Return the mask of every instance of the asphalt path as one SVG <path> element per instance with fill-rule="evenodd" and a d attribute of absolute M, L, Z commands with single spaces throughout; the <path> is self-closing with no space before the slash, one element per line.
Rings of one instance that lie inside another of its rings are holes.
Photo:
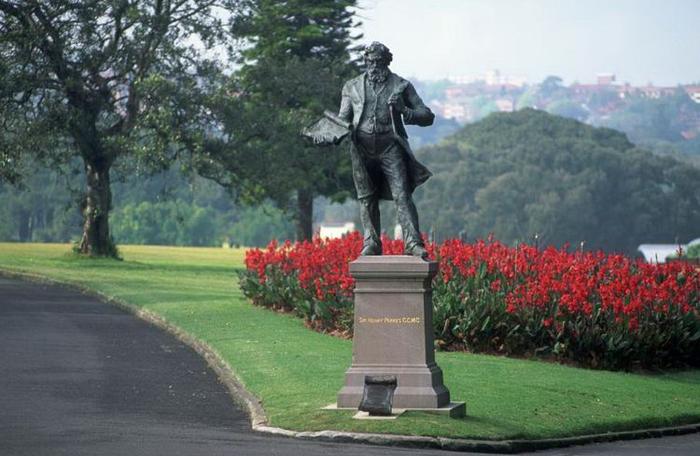
<path fill-rule="evenodd" d="M 414 454 L 435 455 L 452 454 L 443 451 L 297 440 L 253 432 L 247 415 L 233 403 L 226 389 L 202 359 L 191 349 L 170 335 L 113 306 L 66 288 L 0 277 L 0 456 L 31 455 L 149 455 L 252 455 L 380 455 L 385 456 Z M 700 455 L 700 438 L 697 433 L 684 436 L 592 445 L 535 453 L 545 455 Z"/>

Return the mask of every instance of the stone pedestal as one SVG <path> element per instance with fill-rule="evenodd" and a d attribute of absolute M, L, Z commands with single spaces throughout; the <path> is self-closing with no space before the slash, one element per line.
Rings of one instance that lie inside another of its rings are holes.
<path fill-rule="evenodd" d="M 449 392 L 443 383 L 442 372 L 435 362 L 432 322 L 432 297 L 431 280 L 437 272 L 438 263 L 425 261 L 412 256 L 362 256 L 350 264 L 350 273 L 355 278 L 353 359 L 351 367 L 346 372 L 345 384 L 338 394 L 337 408 L 357 408 L 362 397 L 365 376 L 397 376 L 397 385 L 393 400 L 393 407 L 401 409 L 436 409 L 460 407 L 463 415 L 464 404 L 451 404 Z"/>

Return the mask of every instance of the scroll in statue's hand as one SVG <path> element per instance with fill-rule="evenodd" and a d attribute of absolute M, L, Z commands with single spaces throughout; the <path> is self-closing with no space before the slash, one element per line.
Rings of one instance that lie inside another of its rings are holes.
<path fill-rule="evenodd" d="M 352 126 L 351 124 L 341 119 L 331 112 L 325 111 L 323 117 L 308 127 L 304 128 L 300 133 L 315 145 L 320 146 L 337 145 L 346 137 L 350 134 Z"/>

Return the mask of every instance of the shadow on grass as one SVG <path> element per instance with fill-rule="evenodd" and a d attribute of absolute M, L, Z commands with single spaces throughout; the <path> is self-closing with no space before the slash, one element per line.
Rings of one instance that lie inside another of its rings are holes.
<path fill-rule="evenodd" d="M 650 376 L 662 381 L 668 381 L 696 385 L 700 384 L 700 377 L 697 368 L 689 367 L 690 368 L 667 371 L 649 374 Z"/>
<path fill-rule="evenodd" d="M 131 260 L 122 260 L 110 258 L 105 258 L 87 257 L 72 253 L 66 253 L 60 257 L 56 258 L 56 262 L 68 265 L 73 268 L 96 269 L 117 269 L 121 272 L 128 271 L 153 270 L 178 273 L 180 272 L 203 273 L 229 273 L 233 275 L 236 271 L 241 271 L 245 269 L 235 265 L 208 265 L 161 263 L 147 263 Z"/>

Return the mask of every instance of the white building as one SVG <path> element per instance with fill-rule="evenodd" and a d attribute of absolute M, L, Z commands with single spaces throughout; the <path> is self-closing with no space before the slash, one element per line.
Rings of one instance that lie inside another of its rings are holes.
<path fill-rule="evenodd" d="M 648 263 L 665 263 L 668 256 L 677 255 L 680 249 L 685 253 L 689 247 L 700 243 L 700 238 L 697 238 L 687 244 L 643 244 L 638 247 L 638 251 L 642 254 Z"/>
<path fill-rule="evenodd" d="M 344 235 L 356 230 L 354 222 L 345 222 L 343 223 L 328 223 L 320 225 L 319 233 L 319 237 L 323 239 L 331 239 L 340 238 Z"/>

